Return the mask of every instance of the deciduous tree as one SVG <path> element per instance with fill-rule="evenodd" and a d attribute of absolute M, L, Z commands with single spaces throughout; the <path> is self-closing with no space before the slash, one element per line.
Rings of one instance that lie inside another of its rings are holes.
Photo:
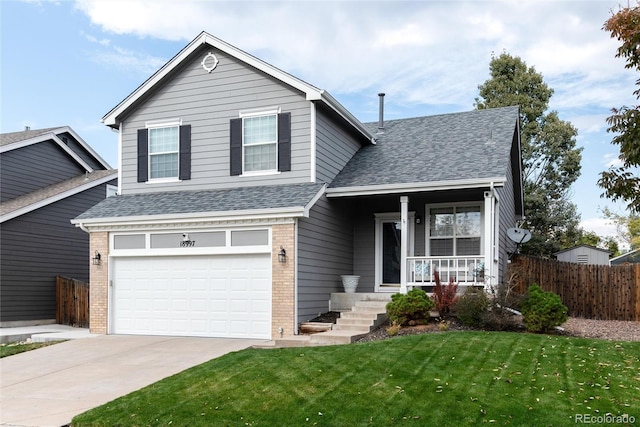
<path fill-rule="evenodd" d="M 619 158 L 623 166 L 612 167 L 601 174 L 598 185 L 605 190 L 604 195 L 614 200 L 622 200 L 626 202 L 630 210 L 640 213 L 640 177 L 637 169 L 640 165 L 640 105 L 624 106 L 612 109 L 612 115 L 607 118 L 608 132 L 615 133 L 611 143 L 619 146 L 620 151 Z M 617 50 L 616 57 L 626 58 L 627 62 L 625 68 L 640 71 L 640 5 L 633 7 L 622 8 L 605 22 L 603 29 L 611 33 L 611 38 L 617 38 L 622 44 Z M 640 87 L 633 92 L 637 99 L 640 99 Z M 640 86 L 640 78 L 635 85 Z"/>

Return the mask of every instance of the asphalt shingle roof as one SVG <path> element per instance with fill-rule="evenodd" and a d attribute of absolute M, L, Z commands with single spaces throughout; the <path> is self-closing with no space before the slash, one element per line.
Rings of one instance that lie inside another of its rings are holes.
<path fill-rule="evenodd" d="M 2 216 L 10 214 L 18 210 L 50 199 L 62 194 L 68 192 L 104 178 L 111 176 L 115 179 L 117 178 L 117 170 L 98 170 L 85 175 L 81 175 L 40 189 L 31 192 L 19 197 L 0 203 L 0 215 Z"/>
<path fill-rule="evenodd" d="M 286 185 L 246 187 L 220 190 L 210 190 L 166 192 L 124 195 L 107 198 L 77 217 L 76 220 L 90 219 L 185 214 L 286 208 L 293 207 L 305 207 L 309 204 L 322 188 L 323 183 L 309 183 Z"/>
<path fill-rule="evenodd" d="M 60 129 L 60 127 L 51 127 L 53 128 L 48 128 L 29 130 L 25 130 L 17 132 L 13 132 L 0 134 L 0 146 L 3 146 L 22 141 L 30 139 L 50 132 L 57 129 Z"/>
<path fill-rule="evenodd" d="M 330 188 L 418 183 L 499 177 L 507 174 L 514 131 L 518 118 L 518 106 L 507 107 L 405 119 L 384 121 L 384 134 L 377 135 L 377 145 L 363 146 L 330 184 Z M 366 124 L 374 135 L 377 131 L 378 122 Z"/>

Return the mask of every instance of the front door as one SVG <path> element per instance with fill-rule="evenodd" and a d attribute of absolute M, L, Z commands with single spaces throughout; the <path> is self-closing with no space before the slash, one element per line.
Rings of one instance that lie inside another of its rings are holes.
<path fill-rule="evenodd" d="M 376 292 L 398 292 L 400 285 L 401 257 L 401 229 L 402 225 L 399 212 L 391 214 L 376 214 Z M 413 256 L 413 239 L 414 241 L 413 224 L 415 216 L 412 212 L 408 219 L 409 252 L 408 256 Z"/>

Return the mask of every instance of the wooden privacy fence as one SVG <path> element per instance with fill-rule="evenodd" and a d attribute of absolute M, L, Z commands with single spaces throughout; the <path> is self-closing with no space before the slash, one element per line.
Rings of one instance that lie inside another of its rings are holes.
<path fill-rule="evenodd" d="M 56 319 L 58 324 L 62 324 L 79 327 L 89 327 L 89 284 L 78 280 L 57 276 L 56 279 L 56 300 L 57 304 Z"/>
<path fill-rule="evenodd" d="M 584 265 L 519 255 L 514 258 L 510 266 L 510 275 L 515 286 L 515 292 L 524 293 L 531 284 L 538 283 L 544 291 L 551 291 L 559 295 L 564 303 L 568 308 L 570 316 L 604 320 L 640 321 L 640 264 L 632 264 L 615 266 L 597 265 Z"/>

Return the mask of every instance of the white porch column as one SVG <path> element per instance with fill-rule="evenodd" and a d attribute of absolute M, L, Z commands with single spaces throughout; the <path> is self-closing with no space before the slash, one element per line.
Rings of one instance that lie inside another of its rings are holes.
<path fill-rule="evenodd" d="M 497 274 L 493 265 L 495 238 L 495 231 L 494 227 L 495 223 L 495 206 L 493 190 L 484 192 L 484 249 L 484 268 L 485 266 L 484 283 L 486 291 L 496 279 L 495 275 Z"/>
<path fill-rule="evenodd" d="M 400 200 L 401 206 L 401 254 L 400 277 L 400 293 L 405 294 L 407 293 L 407 262 L 409 233 L 408 226 L 409 228 L 408 217 L 408 196 L 401 196 Z"/>

